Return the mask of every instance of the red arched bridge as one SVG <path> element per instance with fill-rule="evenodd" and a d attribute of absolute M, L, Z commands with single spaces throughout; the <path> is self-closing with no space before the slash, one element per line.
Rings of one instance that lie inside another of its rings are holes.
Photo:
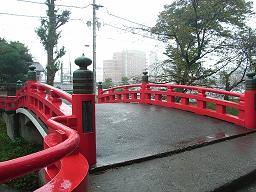
<path fill-rule="evenodd" d="M 39 130 L 43 138 L 44 149 L 33 154 L 0 163 L 0 179 L 1 183 L 36 170 L 44 170 L 45 185 L 36 191 L 79 191 L 83 192 L 88 190 L 88 179 L 89 169 L 92 173 L 123 165 L 128 165 L 134 162 L 140 162 L 177 153 L 210 143 L 252 133 L 256 127 L 256 82 L 253 78 L 254 74 L 248 74 L 245 94 L 201 87 L 180 85 L 148 83 L 148 75 L 144 73 L 141 84 L 127 85 L 103 90 L 100 83 L 98 89 L 98 99 L 97 112 L 97 165 L 96 161 L 96 148 L 95 95 L 93 91 L 93 75 L 91 71 L 87 70 L 87 66 L 91 64 L 90 60 L 84 57 L 80 57 L 75 62 L 81 68 L 74 72 L 73 81 L 74 90 L 72 95 L 53 87 L 36 81 L 34 67 L 29 67 L 28 80 L 23 86 L 19 85 L 15 96 L 0 96 L 0 107 L 4 113 L 17 115 L 22 114 L 26 116 L 35 124 L 39 122 L 48 128 L 44 130 Z M 120 104 L 106 104 L 109 103 L 131 103 L 130 105 Z M 97 191 L 97 187 L 91 187 L 91 191 Z M 194 125 L 198 126 L 196 130 L 192 130 Z M 129 189 L 122 189 L 122 191 L 132 191 Z M 146 189 L 136 191 L 148 191 Z M 112 191 L 119 191 L 112 189 L 108 189 Z M 41 127 L 39 123 L 36 127 Z M 193 113 L 183 112 L 188 111 Z"/>

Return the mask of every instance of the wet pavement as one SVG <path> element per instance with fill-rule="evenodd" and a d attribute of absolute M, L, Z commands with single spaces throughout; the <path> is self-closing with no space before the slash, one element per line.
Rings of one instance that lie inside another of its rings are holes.
<path fill-rule="evenodd" d="M 256 135 L 255 130 L 248 130 L 230 123 L 200 115 L 175 109 L 164 108 L 159 106 L 134 104 L 99 104 L 95 106 L 97 111 L 96 117 L 97 129 L 97 167 L 92 170 L 89 177 L 89 191 L 92 192 L 154 192 L 194 192 L 217 191 L 251 192 L 256 190 Z"/>
<path fill-rule="evenodd" d="M 97 148 L 97 167 L 114 166 L 119 163 L 121 165 L 152 159 L 158 157 L 162 157 L 177 153 L 204 145 L 209 144 L 241 135 L 251 131 L 230 123 L 204 116 L 197 115 L 197 114 L 180 110 L 151 105 L 131 104 L 96 104 Z"/>
<path fill-rule="evenodd" d="M 242 178 L 245 182 L 248 178 L 255 177 L 256 163 L 256 133 L 254 133 L 249 135 L 198 148 L 162 158 L 158 158 L 143 162 L 125 166 L 96 173 L 90 175 L 89 182 L 90 192 L 146 192 L 195 192 L 218 191 L 235 191 L 239 192 L 252 191 L 256 189 L 254 184 L 248 187 L 242 189 L 238 189 L 241 185 L 240 181 Z"/>

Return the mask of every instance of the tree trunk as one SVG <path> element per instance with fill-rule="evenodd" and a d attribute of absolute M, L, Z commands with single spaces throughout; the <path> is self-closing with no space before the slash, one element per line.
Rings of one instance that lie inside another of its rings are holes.
<path fill-rule="evenodd" d="M 56 68 L 54 64 L 54 49 L 56 34 L 56 30 L 55 26 L 56 20 L 55 9 L 54 0 L 51 0 L 49 4 L 48 5 L 49 10 L 48 11 L 49 22 L 48 33 L 48 40 L 47 57 L 47 84 L 52 85 L 53 85 L 56 71 Z"/>

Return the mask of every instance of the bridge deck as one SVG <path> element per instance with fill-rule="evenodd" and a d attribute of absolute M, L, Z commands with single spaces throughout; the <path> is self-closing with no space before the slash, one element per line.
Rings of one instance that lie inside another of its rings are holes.
<path fill-rule="evenodd" d="M 236 191 L 241 184 L 235 181 L 240 181 L 242 177 L 247 181 L 252 178 L 256 178 L 255 167 L 255 161 L 256 135 L 255 131 L 245 129 L 238 126 L 208 117 L 198 115 L 188 112 L 148 105 L 128 104 L 101 104 L 96 106 L 97 110 L 97 159 L 98 163 L 96 168 L 92 170 L 89 179 L 89 191 L 94 192 L 112 191 L 113 192 L 128 192 L 133 191 L 148 192 L 152 191 L 163 192 L 178 192 L 182 191 L 186 192 L 223 191 Z"/>
<path fill-rule="evenodd" d="M 256 145 L 256 134 L 250 134 L 252 135 L 245 136 L 227 141 L 206 146 L 167 157 L 154 159 L 152 160 L 121 167 L 117 169 L 112 169 L 95 174 L 91 174 L 89 178 L 89 192 L 132 192 L 130 191 L 139 192 L 208 192 L 212 191 L 229 192 L 243 192 L 250 191 L 252 192 L 256 190 L 256 170 L 255 172 L 256 164 L 256 155 L 255 151 Z M 249 188 L 245 185 L 249 182 L 254 182 Z"/>
<path fill-rule="evenodd" d="M 96 117 L 97 135 L 97 167 L 100 167 L 133 160 L 140 159 L 147 157 L 151 157 L 155 155 L 159 156 L 159 154 L 164 156 L 173 153 L 177 153 L 193 146 L 194 147 L 217 141 L 221 139 L 225 139 L 249 132 L 250 131 L 230 123 L 204 116 L 200 116 L 190 112 L 150 105 L 132 104 L 99 104 L 95 106 L 97 111 Z"/>

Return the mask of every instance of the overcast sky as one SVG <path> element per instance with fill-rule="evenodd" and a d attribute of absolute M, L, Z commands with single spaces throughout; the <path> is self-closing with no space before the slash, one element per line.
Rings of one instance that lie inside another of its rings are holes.
<path fill-rule="evenodd" d="M 160 11 L 163 10 L 163 6 L 172 2 L 172 0 L 96 0 L 96 3 L 104 6 L 97 11 L 98 20 L 101 24 L 101 26 L 97 32 L 97 67 L 99 70 L 98 81 L 102 77 L 100 73 L 102 66 L 103 59 L 111 59 L 113 52 L 132 49 L 133 50 L 141 50 L 147 52 L 154 51 L 160 54 L 163 52 L 163 44 L 159 41 L 143 37 L 139 35 L 134 35 L 128 32 L 116 29 L 117 28 L 124 28 L 124 26 L 136 26 L 132 23 L 126 22 L 110 15 L 108 13 L 121 17 L 149 26 L 153 26 Z M 68 71 L 69 65 L 69 61 L 73 62 L 75 58 L 83 53 L 92 59 L 92 28 L 87 27 L 86 22 L 88 21 L 92 21 L 92 6 L 90 6 L 93 0 L 77 0 L 73 1 L 69 0 L 57 0 L 56 4 L 78 6 L 83 7 L 89 5 L 87 8 L 81 9 L 60 7 L 60 9 L 67 9 L 71 11 L 71 19 L 83 19 L 81 20 L 72 20 L 61 28 L 63 32 L 59 46 L 65 45 L 67 53 L 63 58 L 64 66 Z M 0 37 L 3 37 L 11 41 L 19 41 L 27 45 L 35 60 L 39 62 L 44 66 L 46 65 L 46 54 L 41 44 L 39 39 L 35 33 L 35 29 L 40 25 L 40 18 L 34 18 L 15 16 L 0 14 Z M 0 13 L 7 13 L 23 15 L 40 16 L 46 16 L 46 5 L 23 2 L 16 0 L 0 0 L 1 4 L 0 9 Z M 44 3 L 44 0 L 29 0 L 36 2 Z M 72 70 L 76 68 L 74 64 L 72 64 Z M 84 45 L 90 45 L 88 47 Z"/>
<path fill-rule="evenodd" d="M 97 67 L 102 69 L 102 63 L 104 59 L 111 59 L 113 52 L 131 49 L 136 50 L 141 50 L 146 52 L 155 51 L 161 53 L 163 49 L 161 42 L 138 35 L 134 35 L 128 32 L 111 27 L 112 26 L 119 28 L 126 28 L 123 26 L 136 26 L 132 23 L 130 23 L 112 16 L 108 14 L 108 13 L 150 26 L 153 26 L 157 18 L 158 13 L 163 9 L 163 5 L 171 1 L 164 0 L 160 1 L 136 0 L 96 0 L 96 3 L 104 6 L 97 11 L 98 20 L 101 26 L 97 32 Z M 61 9 L 67 9 L 71 11 L 71 19 L 83 19 L 79 21 L 72 20 L 64 26 L 62 28 L 62 36 L 59 46 L 65 45 L 67 53 L 63 59 L 65 68 L 69 69 L 69 60 L 73 63 L 74 59 L 83 53 L 92 59 L 92 28 L 87 27 L 86 22 L 88 21 L 92 21 L 92 6 L 90 6 L 93 0 L 77 0 L 73 1 L 67 0 L 58 0 L 55 4 L 78 6 L 83 7 L 89 5 L 87 8 L 81 9 L 58 7 Z M 44 66 L 46 65 L 46 54 L 41 44 L 39 39 L 35 33 L 35 29 L 40 25 L 40 20 L 39 18 L 4 15 L 0 14 L 0 37 L 3 37 L 11 41 L 19 41 L 27 45 L 35 60 L 39 62 Z M 14 14 L 36 16 L 45 16 L 46 5 L 40 4 L 36 4 L 14 0 L 0 0 L 1 4 L 0 9 L 0 13 L 9 13 Z M 31 0 L 31 1 L 44 3 L 44 0 Z M 76 65 L 71 65 L 74 70 Z M 88 47 L 84 45 L 90 45 Z"/>

